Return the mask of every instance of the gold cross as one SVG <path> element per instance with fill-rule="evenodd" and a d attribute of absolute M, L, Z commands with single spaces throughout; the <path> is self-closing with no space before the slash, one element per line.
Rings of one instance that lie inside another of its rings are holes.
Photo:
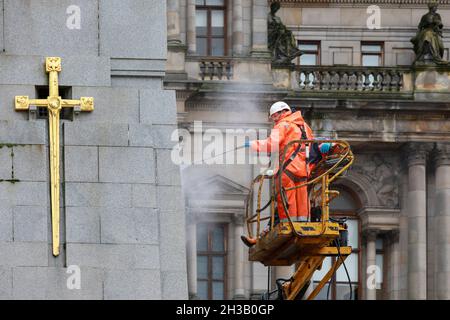
<path fill-rule="evenodd" d="M 59 95 L 58 73 L 61 72 L 61 57 L 46 57 L 46 72 L 49 73 L 49 95 L 47 99 L 31 99 L 27 96 L 15 96 L 15 111 L 24 111 L 29 110 L 30 105 L 42 107 L 46 107 L 48 111 L 49 121 L 50 168 L 51 200 L 52 230 L 52 251 L 54 256 L 58 256 L 60 252 L 60 174 L 60 154 L 59 127 L 60 113 L 62 108 L 73 108 L 80 105 L 80 110 L 89 112 L 94 110 L 94 99 L 91 97 L 81 97 L 80 100 L 72 100 L 62 99 Z"/>

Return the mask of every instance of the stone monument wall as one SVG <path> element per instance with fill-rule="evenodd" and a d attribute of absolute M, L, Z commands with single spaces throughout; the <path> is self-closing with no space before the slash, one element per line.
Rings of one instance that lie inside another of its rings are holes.
<path fill-rule="evenodd" d="M 171 134 L 176 127 L 176 104 L 174 91 L 163 90 L 162 81 L 165 71 L 166 49 L 166 5 L 164 0 L 2 0 L 0 4 L 5 14 L 0 16 L 0 110 L 0 299 L 187 299 L 185 249 L 185 225 L 178 167 L 170 162 Z M 51 250 L 52 242 L 49 181 L 48 128 L 47 118 L 28 112 L 14 111 L 14 96 L 21 95 L 37 98 L 38 91 L 49 84 L 44 64 L 46 56 L 62 57 L 62 70 L 60 74 L 60 93 L 70 100 L 85 96 L 95 98 L 95 111 L 71 115 L 61 121 L 61 255 L 54 257 Z"/>

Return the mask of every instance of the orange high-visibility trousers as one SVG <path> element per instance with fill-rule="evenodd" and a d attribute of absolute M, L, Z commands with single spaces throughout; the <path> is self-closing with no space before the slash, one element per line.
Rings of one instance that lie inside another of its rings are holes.
<path fill-rule="evenodd" d="M 292 221 L 303 221 L 307 219 L 309 212 L 309 205 L 307 187 L 308 186 L 304 186 L 291 190 L 285 192 L 287 200 L 288 205 L 288 209 L 289 215 Z M 285 211 L 279 191 L 279 178 L 276 176 L 275 181 L 277 195 L 276 199 L 279 218 L 281 222 L 287 222 L 288 218 Z M 283 173 L 281 182 L 284 189 L 288 189 L 302 184 L 305 182 L 295 182 L 285 174 Z"/>

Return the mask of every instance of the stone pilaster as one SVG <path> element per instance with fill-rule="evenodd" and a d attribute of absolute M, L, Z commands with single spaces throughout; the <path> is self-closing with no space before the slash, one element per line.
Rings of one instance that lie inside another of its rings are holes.
<path fill-rule="evenodd" d="M 196 231 L 196 222 L 191 222 L 187 227 L 187 263 L 188 281 L 188 285 L 189 299 L 193 300 L 197 299 L 197 264 Z"/>
<path fill-rule="evenodd" d="M 267 0 L 253 0 L 252 7 L 252 42 L 251 55 L 257 57 L 261 57 L 270 58 L 270 53 L 268 50 L 268 28 L 267 17 L 269 12 Z"/>
<path fill-rule="evenodd" d="M 245 299 L 244 292 L 244 245 L 240 238 L 244 233 L 244 216 L 241 214 L 236 214 L 233 216 L 234 232 L 234 245 L 235 249 L 234 256 L 234 290 L 233 299 L 240 300 Z"/>
<path fill-rule="evenodd" d="M 167 0 L 167 39 L 169 45 L 174 44 L 181 44 L 180 27 L 180 18 L 179 20 L 180 5 L 179 0 Z"/>
<path fill-rule="evenodd" d="M 367 274 L 365 278 L 373 280 L 368 283 L 366 279 L 366 289 L 365 296 L 366 300 L 376 300 L 376 280 L 373 275 L 373 268 L 376 264 L 376 240 L 377 232 L 374 230 L 367 230 L 364 232 L 364 236 L 366 244 L 366 253 L 365 255 L 366 261 L 365 265 L 367 269 L 363 271 Z"/>
<path fill-rule="evenodd" d="M 243 54 L 244 35 L 243 34 L 243 13 L 242 0 L 233 0 L 233 17 L 232 21 L 233 39 L 233 56 L 239 56 Z"/>
<path fill-rule="evenodd" d="M 449 300 L 450 298 L 450 144 L 442 143 L 437 143 L 433 153 L 433 158 L 435 166 L 436 184 L 435 211 L 436 233 L 436 287 L 435 298 Z"/>
<path fill-rule="evenodd" d="M 405 148 L 406 157 L 408 169 L 408 191 L 407 202 L 408 236 L 408 299 L 426 299 L 427 295 L 427 274 L 426 270 L 427 266 L 426 241 L 427 241 L 426 232 L 426 162 L 429 149 L 426 144 L 416 143 L 408 143 Z"/>
<path fill-rule="evenodd" d="M 196 9 L 195 0 L 187 0 L 186 16 L 187 22 L 186 29 L 187 27 L 186 34 L 186 40 L 189 54 L 195 54 L 196 52 Z"/>

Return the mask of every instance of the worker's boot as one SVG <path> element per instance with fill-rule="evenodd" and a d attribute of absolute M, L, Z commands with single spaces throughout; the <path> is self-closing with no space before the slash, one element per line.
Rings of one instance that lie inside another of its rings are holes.
<path fill-rule="evenodd" d="M 251 247 L 256 244 L 256 239 L 247 237 L 248 236 L 242 235 L 241 234 L 241 239 L 244 243 L 246 245 L 249 247 Z"/>

